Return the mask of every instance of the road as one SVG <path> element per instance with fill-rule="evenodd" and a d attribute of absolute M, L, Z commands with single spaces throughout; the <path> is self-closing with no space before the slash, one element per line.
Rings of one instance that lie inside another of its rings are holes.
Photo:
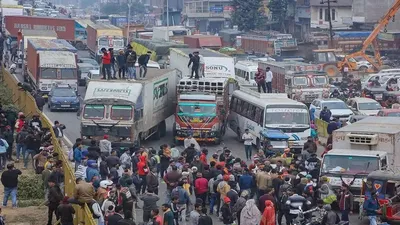
<path fill-rule="evenodd" d="M 50 112 L 46 105 L 44 108 L 44 113 L 53 123 L 56 119 L 61 123 L 66 125 L 65 136 L 72 142 L 74 142 L 76 138 L 80 137 L 80 120 L 77 116 L 76 112 Z M 216 146 L 205 146 L 209 151 L 209 156 L 224 147 L 228 147 L 232 152 L 234 156 L 239 157 L 243 159 L 245 158 L 245 154 L 243 145 L 236 140 L 236 134 L 229 129 L 228 129 L 223 141 L 220 145 Z M 167 135 L 163 138 L 157 141 L 147 141 L 142 144 L 147 147 L 152 147 L 158 149 L 163 144 L 172 144 L 172 128 L 173 118 L 171 117 L 167 119 Z M 351 219 L 350 224 L 355 225 L 368 224 L 368 221 L 359 221 L 356 215 L 351 215 Z M 82 99 L 84 98 L 85 94 L 85 87 L 79 87 L 78 91 Z M 78 57 L 89 57 L 88 52 L 84 51 L 78 51 Z M 165 193 L 166 188 L 165 184 L 160 184 L 160 193 Z M 223 224 L 213 215 L 214 224 L 219 225 Z M 142 211 L 138 209 L 137 213 L 140 221 L 142 217 Z M 164 203 L 164 197 L 162 197 L 158 204 L 160 205 Z M 320 156 L 323 150 L 322 147 L 319 147 L 318 151 Z M 22 79 L 22 75 L 16 75 L 21 81 Z M 183 149 L 181 146 L 180 148 L 182 151 Z"/>

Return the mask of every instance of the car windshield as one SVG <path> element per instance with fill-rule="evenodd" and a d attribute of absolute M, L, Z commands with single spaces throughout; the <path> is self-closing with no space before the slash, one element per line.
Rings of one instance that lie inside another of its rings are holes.
<path fill-rule="evenodd" d="M 388 115 L 386 116 L 391 117 L 400 117 L 400 112 L 391 112 L 386 114 Z"/>
<path fill-rule="evenodd" d="M 294 81 L 294 85 L 305 86 L 309 85 L 308 84 L 308 79 L 305 77 L 296 77 L 292 80 Z"/>
<path fill-rule="evenodd" d="M 76 78 L 75 73 L 75 69 L 61 69 L 61 73 L 62 79 L 72 79 Z"/>
<path fill-rule="evenodd" d="M 329 109 L 348 109 L 347 105 L 343 102 L 341 101 L 337 101 L 339 102 L 326 102 L 322 103 L 322 108 L 327 107 Z"/>
<path fill-rule="evenodd" d="M 314 85 L 325 85 L 327 84 L 327 80 L 325 76 L 315 76 L 313 79 Z"/>
<path fill-rule="evenodd" d="M 105 105 L 86 105 L 84 109 L 83 118 L 88 119 L 100 119 L 104 118 Z"/>
<path fill-rule="evenodd" d="M 57 79 L 57 69 L 53 68 L 42 68 L 41 71 L 41 78 L 46 79 Z"/>
<path fill-rule="evenodd" d="M 57 97 L 76 97 L 76 94 L 74 90 L 70 88 L 55 88 L 52 92 L 52 96 Z"/>
<path fill-rule="evenodd" d="M 216 116 L 216 104 L 195 103 L 184 102 L 178 104 L 179 110 L 178 115 L 181 116 L 191 116 L 195 117 L 210 116 Z"/>
<path fill-rule="evenodd" d="M 382 109 L 382 106 L 378 103 L 370 102 L 372 103 L 361 103 L 357 104 L 359 105 L 359 110 L 378 110 Z"/>
<path fill-rule="evenodd" d="M 332 155 L 326 154 L 323 161 L 322 170 L 326 173 L 333 172 L 348 173 L 352 174 L 361 173 L 368 173 L 379 169 L 378 164 L 378 160 L 376 157 L 360 156 L 337 155 Z"/>
<path fill-rule="evenodd" d="M 132 106 L 124 105 L 113 105 L 111 109 L 111 119 L 116 120 L 128 120 L 132 119 Z"/>
<path fill-rule="evenodd" d="M 265 120 L 266 125 L 305 125 L 309 126 L 310 122 L 309 120 L 310 118 L 308 111 L 309 110 L 297 108 L 269 108 L 266 113 Z"/>

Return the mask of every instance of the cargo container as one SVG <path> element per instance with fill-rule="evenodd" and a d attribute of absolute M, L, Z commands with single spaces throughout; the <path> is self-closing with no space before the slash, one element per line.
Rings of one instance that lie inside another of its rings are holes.
<path fill-rule="evenodd" d="M 87 27 L 87 46 L 93 58 L 95 58 L 100 63 L 102 54 L 101 49 L 105 47 L 106 49 L 113 48 L 115 54 L 117 54 L 119 50 L 124 50 L 124 39 L 123 34 L 121 29 L 117 27 L 112 25 L 102 24 L 89 24 Z"/>
<path fill-rule="evenodd" d="M 142 24 L 130 24 L 129 27 L 129 41 L 125 43 L 129 43 L 134 38 L 140 38 L 139 35 L 144 32 L 148 32 L 148 30 L 145 30 L 144 25 Z M 126 39 L 128 32 L 128 25 L 126 24 L 123 26 L 121 26 L 123 31 L 123 35 Z"/>
<path fill-rule="evenodd" d="M 252 52 L 265 54 L 270 55 L 280 55 L 284 52 L 293 51 L 297 51 L 297 43 L 296 39 L 292 38 L 291 35 L 289 36 L 281 34 L 275 34 L 271 36 L 241 36 L 241 49 L 247 52 Z"/>
<path fill-rule="evenodd" d="M 5 27 L 9 35 L 13 37 L 17 37 L 19 31 L 24 30 L 44 30 L 46 31 L 51 30 L 56 32 L 59 39 L 63 39 L 69 41 L 75 41 L 75 20 L 71 19 L 58 18 L 42 17 L 20 16 L 5 16 L 4 21 L 5 19 Z"/>
<path fill-rule="evenodd" d="M 34 89 L 39 90 L 42 94 L 46 95 L 55 84 L 67 84 L 76 90 L 77 88 L 77 59 L 76 55 L 77 51 L 74 47 L 65 40 L 55 39 L 51 40 L 41 39 L 35 39 L 28 39 L 27 56 L 27 79 Z"/>
<path fill-rule="evenodd" d="M 176 91 L 177 79 L 176 70 L 167 69 L 163 70 L 155 69 L 149 69 L 145 79 L 135 81 L 117 80 L 97 80 L 89 81 L 81 113 L 81 136 L 85 144 L 90 144 L 90 140 L 102 140 L 104 135 L 108 135 L 113 147 L 129 147 L 136 146 L 141 147 L 140 142 L 151 137 L 158 139 L 165 136 L 167 129 L 165 120 L 169 117 L 174 114 L 175 106 L 172 102 L 176 101 Z"/>
<path fill-rule="evenodd" d="M 111 22 L 112 25 L 123 28 L 124 26 L 125 28 L 125 24 L 126 26 L 128 22 L 128 18 L 126 16 L 114 15 L 110 15 L 109 18 Z"/>
<path fill-rule="evenodd" d="M 193 35 L 191 36 L 185 36 L 184 39 L 184 44 L 187 44 L 189 48 L 207 48 L 211 49 L 218 50 L 222 47 L 222 38 L 217 36 L 205 35 Z"/>

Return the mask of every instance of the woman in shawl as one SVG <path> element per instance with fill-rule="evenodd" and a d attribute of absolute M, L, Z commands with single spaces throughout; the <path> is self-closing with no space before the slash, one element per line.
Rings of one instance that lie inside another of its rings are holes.
<path fill-rule="evenodd" d="M 235 218 L 237 219 L 238 225 L 241 225 L 240 220 L 241 212 L 244 207 L 245 207 L 247 199 L 248 199 L 249 194 L 247 190 L 244 190 L 241 194 L 241 195 L 235 204 L 232 209 L 232 213 Z"/>
<path fill-rule="evenodd" d="M 276 225 L 276 220 L 274 204 L 270 200 L 266 200 L 265 202 L 265 206 L 266 206 L 263 213 L 261 220 L 260 225 Z"/>
<path fill-rule="evenodd" d="M 257 206 L 256 207 L 255 200 L 253 199 L 251 199 L 247 201 L 245 206 L 242 210 L 240 216 L 240 221 L 241 221 L 240 225 L 255 225 L 260 223 L 261 218 L 261 214 Z"/>

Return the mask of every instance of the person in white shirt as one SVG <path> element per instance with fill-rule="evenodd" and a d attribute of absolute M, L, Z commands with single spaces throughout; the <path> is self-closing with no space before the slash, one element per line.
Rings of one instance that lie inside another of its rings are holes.
<path fill-rule="evenodd" d="M 265 82 L 266 80 L 267 93 L 272 93 L 272 83 L 273 75 L 271 71 L 270 72 L 270 67 L 267 67 L 266 70 L 266 75 Z"/>
<path fill-rule="evenodd" d="M 252 134 L 250 134 L 248 129 L 246 129 L 244 134 L 242 135 L 242 139 L 244 142 L 246 157 L 247 160 L 251 160 L 252 152 L 252 142 L 253 138 Z"/>
<path fill-rule="evenodd" d="M 108 135 L 104 135 L 103 140 L 100 140 L 99 145 L 100 150 L 101 154 L 101 155 L 106 157 L 110 155 L 112 150 L 111 143 L 108 139 L 109 137 Z"/>
<path fill-rule="evenodd" d="M 190 144 L 194 144 L 195 146 L 194 148 L 198 151 L 200 151 L 200 147 L 198 143 L 193 137 L 194 136 L 190 135 L 188 137 L 184 139 L 184 145 L 185 149 L 189 147 L 190 146 L 192 145 Z"/>

